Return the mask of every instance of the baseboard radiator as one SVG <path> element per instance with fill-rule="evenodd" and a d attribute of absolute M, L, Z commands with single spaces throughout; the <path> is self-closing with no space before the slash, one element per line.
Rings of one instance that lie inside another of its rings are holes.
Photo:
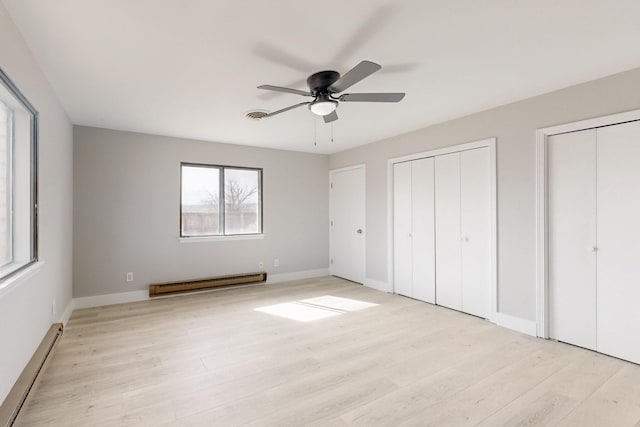
<path fill-rule="evenodd" d="M 63 327 L 62 323 L 58 323 L 52 325 L 48 331 L 37 349 L 0 407 L 0 426 L 5 427 L 12 426 L 16 420 L 20 411 L 24 406 L 30 392 L 36 383 L 39 375 L 63 332 Z"/>
<path fill-rule="evenodd" d="M 188 280 L 184 281 L 166 282 L 153 284 L 149 285 L 149 296 L 154 297 L 174 294 L 200 291 L 242 285 L 264 283 L 267 279 L 267 272 L 258 272 L 256 273 L 247 273 L 235 275 L 223 276 Z"/>

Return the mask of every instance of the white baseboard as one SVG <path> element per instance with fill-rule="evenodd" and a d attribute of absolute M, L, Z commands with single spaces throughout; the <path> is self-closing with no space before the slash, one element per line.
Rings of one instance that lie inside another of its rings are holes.
<path fill-rule="evenodd" d="M 120 293 L 116 293 L 101 295 L 85 297 L 74 298 L 74 309 L 79 309 L 124 303 L 141 301 L 150 299 L 148 290 L 142 290 L 140 291 L 135 291 Z"/>
<path fill-rule="evenodd" d="M 67 310 L 70 310 L 66 318 L 68 320 L 73 309 L 79 309 L 125 303 L 149 300 L 149 294 L 148 290 L 135 291 L 74 298 L 72 301 L 72 308 L 67 307 Z M 325 276 L 329 275 L 329 268 L 324 269 L 308 270 L 304 271 L 276 274 L 268 275 L 267 283 L 269 284 Z M 190 294 L 177 294 L 164 297 L 157 297 L 153 299 L 161 298 L 174 297 Z M 224 290 L 222 289 L 216 289 L 215 291 Z M 247 285 L 251 287 L 256 285 Z"/>
<path fill-rule="evenodd" d="M 532 336 L 536 337 L 536 322 L 509 315 L 507 314 L 498 312 L 495 316 L 495 323 L 500 326 L 520 332 Z"/>
<path fill-rule="evenodd" d="M 75 307 L 75 300 L 72 298 L 67 305 L 64 311 L 60 317 L 59 322 L 63 324 L 63 326 L 66 326 L 73 311 Z"/>
<path fill-rule="evenodd" d="M 365 278 L 364 286 L 380 291 L 389 293 L 393 291 L 392 290 L 389 284 L 385 282 L 379 281 L 373 279 L 367 278 Z"/>
<path fill-rule="evenodd" d="M 330 273 L 328 268 L 321 269 L 309 270 L 295 272 L 275 274 L 267 274 L 267 284 L 277 283 L 319 277 L 328 276 Z"/>

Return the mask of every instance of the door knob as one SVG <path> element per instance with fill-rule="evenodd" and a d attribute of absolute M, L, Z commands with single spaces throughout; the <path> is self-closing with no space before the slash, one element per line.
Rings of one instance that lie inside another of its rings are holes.
<path fill-rule="evenodd" d="M 361 234 L 362 234 L 363 230 L 362 229 L 358 229 L 357 228 L 356 233 Z"/>
<path fill-rule="evenodd" d="M 598 247 L 596 246 L 592 246 L 591 249 L 592 252 L 596 252 L 598 251 Z"/>

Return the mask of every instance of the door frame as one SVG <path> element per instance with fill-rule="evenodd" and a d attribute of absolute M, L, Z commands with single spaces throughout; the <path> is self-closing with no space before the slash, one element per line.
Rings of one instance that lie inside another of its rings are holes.
<path fill-rule="evenodd" d="M 548 138 L 555 135 L 636 121 L 640 120 L 640 109 L 594 118 L 566 123 L 559 125 L 537 129 L 536 134 L 536 276 L 535 280 L 536 288 L 536 336 L 543 338 L 549 338 L 549 317 L 548 247 Z"/>
<path fill-rule="evenodd" d="M 366 258 L 367 252 L 366 247 L 367 237 L 366 214 L 366 164 L 363 163 L 329 170 L 329 180 L 328 184 L 329 198 L 329 255 L 329 271 L 330 275 L 333 275 L 333 269 L 331 261 L 333 252 L 333 241 L 331 229 L 332 214 L 333 210 L 331 192 L 332 178 L 335 173 L 358 169 L 362 169 L 364 176 L 364 192 L 363 196 L 364 202 L 363 216 L 364 240 L 364 250 L 362 266 L 361 265 L 362 271 L 363 286 L 366 282 Z"/>
<path fill-rule="evenodd" d="M 489 138 L 406 155 L 388 159 L 387 164 L 387 264 L 388 292 L 395 292 L 394 277 L 394 255 L 393 206 L 394 195 L 393 190 L 393 169 L 395 164 L 424 158 L 487 147 L 489 151 L 490 165 L 490 209 L 490 238 L 491 242 L 490 259 L 490 280 L 488 292 L 489 304 L 489 315 L 488 320 L 495 323 L 498 306 L 497 253 L 497 174 L 496 137 Z"/>

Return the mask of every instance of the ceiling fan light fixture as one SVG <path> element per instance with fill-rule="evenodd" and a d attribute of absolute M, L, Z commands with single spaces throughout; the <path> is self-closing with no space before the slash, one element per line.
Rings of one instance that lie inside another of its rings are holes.
<path fill-rule="evenodd" d="M 337 101 L 329 100 L 318 100 L 309 104 L 309 109 L 315 114 L 319 116 L 325 116 L 331 113 L 336 110 L 338 103 Z"/>

